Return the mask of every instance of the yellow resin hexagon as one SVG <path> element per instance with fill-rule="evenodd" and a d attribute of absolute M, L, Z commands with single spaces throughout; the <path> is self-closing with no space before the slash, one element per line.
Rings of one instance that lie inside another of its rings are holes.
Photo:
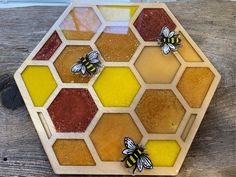
<path fill-rule="evenodd" d="M 177 158 L 181 148 L 175 140 L 149 140 L 146 145 L 146 150 L 154 166 L 163 167 L 169 167 L 174 166 L 175 162 Z"/>
<path fill-rule="evenodd" d="M 128 67 L 105 67 L 104 69 L 96 81 L 93 86 L 104 107 L 129 107 L 133 100 L 140 88 L 140 84 L 139 83 L 132 72 Z"/>
<path fill-rule="evenodd" d="M 101 13 L 105 19 L 105 20 L 110 21 L 129 21 L 132 16 L 133 16 L 136 11 L 138 7 L 139 6 L 98 6 L 99 9 Z"/>
<path fill-rule="evenodd" d="M 48 98 L 50 96 L 57 86 L 57 85 L 50 70 L 47 66 L 27 66 L 25 70 L 23 71 L 22 76 L 23 80 L 31 98 L 34 105 L 34 106 L 39 107 L 44 105 Z"/>

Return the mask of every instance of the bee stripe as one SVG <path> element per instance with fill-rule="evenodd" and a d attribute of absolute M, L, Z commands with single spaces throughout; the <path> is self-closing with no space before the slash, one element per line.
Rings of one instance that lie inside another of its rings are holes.
<path fill-rule="evenodd" d="M 138 148 L 137 152 L 140 154 L 141 154 L 141 152 Z"/>
<path fill-rule="evenodd" d="M 175 40 L 175 38 L 171 38 L 171 43 L 174 44 Z"/>
<path fill-rule="evenodd" d="M 130 160 L 131 159 L 134 164 L 136 161 L 133 157 L 134 156 L 130 156 Z"/>
<path fill-rule="evenodd" d="M 87 65 L 85 66 L 89 65 L 89 63 L 88 61 L 85 65 Z"/>
<path fill-rule="evenodd" d="M 96 70 L 95 66 L 94 69 L 93 67 L 90 71 L 92 72 Z"/>
<path fill-rule="evenodd" d="M 92 67 L 94 66 L 91 64 L 87 67 L 88 69 Z"/>
<path fill-rule="evenodd" d="M 168 43 L 170 43 L 170 38 L 168 38 Z"/>
<path fill-rule="evenodd" d="M 166 42 L 166 38 L 163 39 L 164 43 Z"/>
<path fill-rule="evenodd" d="M 176 38 L 176 43 L 179 43 L 179 38 Z"/>
<path fill-rule="evenodd" d="M 127 159 L 126 164 L 129 166 L 127 167 L 132 167 L 132 163 L 131 165 L 130 163 Z"/>
<path fill-rule="evenodd" d="M 82 61 L 82 62 L 86 62 L 86 59 L 85 59 L 83 60 Z"/>
<path fill-rule="evenodd" d="M 137 159 L 138 157 L 138 156 L 135 152 L 134 155 Z"/>

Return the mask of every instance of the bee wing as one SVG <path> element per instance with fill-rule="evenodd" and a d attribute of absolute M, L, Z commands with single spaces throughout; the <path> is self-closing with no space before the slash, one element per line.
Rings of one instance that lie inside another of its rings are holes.
<path fill-rule="evenodd" d="M 90 60 L 90 63 L 95 64 L 96 63 L 100 63 L 100 60 L 98 59 L 94 59 Z"/>
<path fill-rule="evenodd" d="M 140 158 L 144 167 L 147 169 L 152 169 L 153 167 L 151 160 L 146 156 L 144 155 L 142 156 L 140 157 L 142 158 Z"/>
<path fill-rule="evenodd" d="M 86 67 L 83 65 L 82 66 L 81 73 L 84 75 L 86 71 Z"/>
<path fill-rule="evenodd" d="M 134 150 L 136 147 L 136 145 L 132 139 L 128 137 L 125 137 L 124 142 L 124 143 L 126 147 L 126 148 Z"/>
<path fill-rule="evenodd" d="M 163 26 L 162 33 L 165 37 L 168 37 L 170 32 L 168 27 L 165 26 L 164 28 Z"/>
<path fill-rule="evenodd" d="M 173 31 L 169 33 L 168 37 L 170 38 L 174 36 L 175 34 L 175 32 Z"/>
<path fill-rule="evenodd" d="M 82 68 L 82 64 L 78 64 L 78 63 L 74 65 L 73 65 L 71 69 L 71 72 L 76 73 L 80 72 L 81 68 Z"/>
<path fill-rule="evenodd" d="M 137 166 L 140 173 L 143 169 L 143 163 L 141 159 L 138 159 L 137 162 Z"/>
<path fill-rule="evenodd" d="M 133 153 L 134 151 L 134 149 L 125 149 L 121 152 L 125 155 L 128 155 Z"/>
<path fill-rule="evenodd" d="M 163 53 L 166 55 L 170 52 L 170 48 L 169 45 L 165 44 L 164 45 L 162 48 Z"/>
<path fill-rule="evenodd" d="M 89 61 L 94 60 L 92 59 L 97 59 L 99 54 L 97 51 L 93 51 L 88 54 L 87 55 Z"/>
<path fill-rule="evenodd" d="M 173 44 L 169 43 L 168 42 L 168 46 L 173 50 L 176 50 L 176 48 Z"/>

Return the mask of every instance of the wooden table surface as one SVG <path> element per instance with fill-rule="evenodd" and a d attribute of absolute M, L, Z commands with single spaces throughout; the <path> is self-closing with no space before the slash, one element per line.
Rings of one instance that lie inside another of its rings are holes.
<path fill-rule="evenodd" d="M 200 127 L 180 172 L 179 177 L 236 177 L 236 2 L 218 1 L 209 0 L 205 2 L 201 1 L 181 2 L 167 3 L 168 6 L 193 39 L 199 46 L 217 69 L 222 74 L 222 79 Z M 5 109 L 0 102 L 0 176 L 32 176 L 36 177 L 49 176 L 57 176 L 53 172 L 28 113 L 25 107 L 13 111 Z M 14 73 L 38 43 L 60 15 L 64 11 L 65 7 L 26 7 L 24 8 L 0 9 L 0 75 L 6 73 Z"/>

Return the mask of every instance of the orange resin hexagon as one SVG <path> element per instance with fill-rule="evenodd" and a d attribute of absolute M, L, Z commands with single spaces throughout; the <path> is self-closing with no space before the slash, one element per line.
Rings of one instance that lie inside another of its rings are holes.
<path fill-rule="evenodd" d="M 136 38 L 132 31 L 131 31 L 129 27 L 125 27 L 114 26 L 110 27 L 106 27 L 102 34 L 101 35 L 96 42 L 96 45 L 98 49 L 103 57 L 105 61 L 109 61 L 109 62 L 113 61 L 124 62 L 129 61 L 135 52 L 140 43 L 139 42 Z"/>
<path fill-rule="evenodd" d="M 90 40 L 97 31 L 101 24 L 100 20 L 99 19 L 92 8 L 90 7 L 80 7 L 76 8 L 73 8 L 66 18 L 63 21 L 60 26 L 60 27 L 66 38 L 66 39 L 71 40 Z"/>
<path fill-rule="evenodd" d="M 185 110 L 173 92 L 173 91 L 167 89 L 165 90 L 155 90 L 150 89 L 145 91 L 135 110 L 136 113 L 146 129 L 148 133 L 175 133 L 185 113 Z"/>
<path fill-rule="evenodd" d="M 132 138 L 135 142 L 139 143 L 141 141 L 142 135 L 138 128 L 134 122 L 129 114 L 123 113 L 105 113 L 101 118 L 92 132 L 90 136 L 91 139 L 102 161 L 119 161 L 123 158 L 122 152 L 123 147 L 124 149 L 124 137 L 128 137 Z"/>
<path fill-rule="evenodd" d="M 135 66 L 142 77 L 146 83 L 151 84 L 163 84 L 170 83 L 174 78 L 177 71 L 180 66 L 180 64 L 177 58 L 171 52 L 169 55 L 165 56 L 163 55 L 161 50 L 160 47 L 145 47 L 139 56 L 136 62 L 135 61 Z"/>
<path fill-rule="evenodd" d="M 75 74 L 71 72 L 71 67 L 77 62 L 78 62 L 81 57 L 88 53 L 92 51 L 92 49 L 90 46 L 86 46 L 68 45 L 70 46 L 66 46 L 64 50 L 62 52 L 58 57 L 54 63 L 54 65 L 63 83 L 85 83 L 89 82 L 90 78 L 89 76 L 82 76 L 79 74 Z"/>
<path fill-rule="evenodd" d="M 80 139 L 58 139 L 53 145 L 53 149 L 58 161 L 60 165 L 69 166 L 80 166 L 78 165 L 85 166 L 91 166 L 96 165 L 94 160 L 84 140 Z"/>
<path fill-rule="evenodd" d="M 177 86 L 178 89 L 183 96 L 186 100 L 190 106 L 190 107 L 197 108 L 201 107 L 202 104 L 215 76 L 212 72 L 208 67 L 198 67 L 194 68 L 188 67 L 184 72 Z"/>

